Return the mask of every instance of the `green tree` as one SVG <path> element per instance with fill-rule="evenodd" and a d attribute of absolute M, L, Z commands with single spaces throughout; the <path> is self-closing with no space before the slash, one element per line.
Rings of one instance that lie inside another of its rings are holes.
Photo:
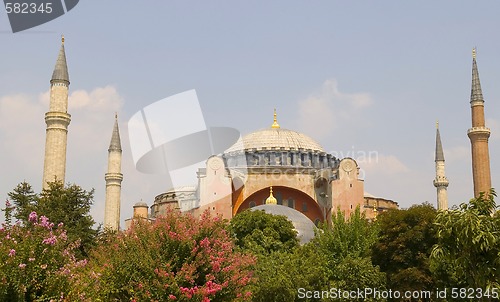
<path fill-rule="evenodd" d="M 284 216 L 268 214 L 263 211 L 253 211 L 247 210 L 235 216 L 230 222 L 229 228 L 231 233 L 236 240 L 236 244 L 241 248 L 252 251 L 257 254 L 268 254 L 277 251 L 290 251 L 299 245 L 299 241 L 297 238 L 297 234 L 292 223 Z"/>
<path fill-rule="evenodd" d="M 256 282 L 249 286 L 252 296 L 252 301 L 261 302 L 319 301 L 319 299 L 299 299 L 298 292 L 299 287 L 309 290 L 322 290 L 327 288 L 328 282 L 328 276 L 325 258 L 311 245 L 300 246 L 293 224 L 284 216 L 268 214 L 263 211 L 244 211 L 233 218 L 230 223 L 229 229 L 238 246 L 241 250 L 253 253 L 258 258 L 254 271 Z"/>
<path fill-rule="evenodd" d="M 360 211 L 359 206 L 352 215 L 348 218 L 339 210 L 332 216 L 332 227 L 323 225 L 311 243 L 316 247 L 318 253 L 322 254 L 326 259 L 326 263 L 328 270 L 328 275 L 330 282 L 330 287 L 333 287 L 344 290 L 352 290 L 356 291 L 359 288 L 376 288 L 382 291 L 385 287 L 385 274 L 380 271 L 379 267 L 372 264 L 371 258 L 371 249 L 377 238 L 377 228 L 376 224 L 370 223 Z M 363 301 L 371 301 L 369 298 Z"/>
<path fill-rule="evenodd" d="M 438 268 L 444 266 L 452 270 L 450 280 L 463 280 L 462 286 L 481 290 L 494 289 L 500 291 L 500 218 L 495 201 L 496 194 L 493 188 L 490 193 L 486 195 L 482 194 L 478 197 L 470 200 L 469 203 L 463 203 L 457 208 L 451 210 L 439 212 L 436 218 L 437 234 L 438 241 L 432 250 L 431 259 L 433 266 Z"/>
<path fill-rule="evenodd" d="M 17 220 L 21 221 L 26 222 L 30 213 L 35 210 L 37 204 L 38 198 L 37 194 L 34 192 L 30 184 L 24 181 L 15 187 L 12 192 L 8 193 L 9 198 L 14 202 L 15 207 L 14 216 Z"/>
<path fill-rule="evenodd" d="M 257 282 L 249 287 L 252 292 L 252 301 L 261 302 L 279 302 L 302 301 L 319 301 L 322 299 L 310 299 L 300 298 L 298 290 L 302 288 L 309 291 L 315 291 L 328 290 L 328 272 L 325 258 L 311 245 L 307 244 L 296 248 L 292 251 L 273 252 L 267 255 L 259 255 L 256 267 L 254 271 Z"/>
<path fill-rule="evenodd" d="M 435 284 L 430 268 L 429 261 L 429 257 L 433 246 L 437 241 L 434 222 L 437 212 L 429 203 L 420 205 L 416 205 L 404 210 L 395 209 L 380 214 L 377 218 L 377 223 L 379 227 L 379 233 L 377 241 L 374 245 L 372 251 L 372 260 L 374 264 L 379 265 L 381 270 L 387 274 L 387 286 L 392 289 L 399 290 L 430 290 L 434 288 Z"/>
<path fill-rule="evenodd" d="M 80 246 L 78 253 L 78 257 L 85 257 L 95 242 L 98 230 L 93 229 L 94 221 L 90 213 L 90 209 L 93 202 L 93 198 L 94 190 L 88 191 L 83 190 L 80 186 L 74 184 L 66 186 L 60 181 L 48 183 L 48 188 L 43 190 L 41 194 L 34 193 L 31 187 L 28 183 L 24 182 L 18 185 L 12 192 L 8 194 L 15 206 L 15 212 L 14 216 L 24 224 L 27 223 L 29 214 L 33 211 L 45 216 L 57 223 L 63 223 L 66 229 L 69 243 L 80 241 Z"/>

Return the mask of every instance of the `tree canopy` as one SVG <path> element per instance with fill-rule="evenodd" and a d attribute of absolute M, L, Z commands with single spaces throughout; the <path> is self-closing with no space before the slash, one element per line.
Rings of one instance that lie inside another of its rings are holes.
<path fill-rule="evenodd" d="M 56 224 L 63 223 L 67 229 L 68 242 L 80 241 L 80 246 L 78 255 L 81 257 L 86 256 L 91 247 L 94 245 L 97 232 L 93 227 L 95 222 L 90 214 L 90 209 L 93 202 L 93 198 L 94 190 L 87 191 L 75 184 L 64 186 L 63 182 L 57 181 L 49 183 L 49 187 L 43 190 L 40 194 L 36 194 L 28 183 L 22 182 L 11 192 L 8 195 L 14 205 L 14 216 L 24 224 L 27 224 L 29 215 L 33 211 L 47 217 Z"/>
<path fill-rule="evenodd" d="M 435 267 L 446 265 L 450 282 L 461 280 L 461 285 L 471 288 L 492 289 L 500 290 L 500 216 L 495 201 L 496 193 L 493 189 L 487 195 L 482 193 L 479 197 L 472 199 L 467 203 L 463 203 L 457 208 L 451 210 L 439 212 L 436 218 L 437 234 L 437 243 L 433 249 L 431 258 Z"/>
<path fill-rule="evenodd" d="M 431 204 L 413 205 L 408 209 L 396 209 L 381 213 L 377 218 L 377 222 L 379 229 L 378 238 L 372 249 L 372 259 L 375 264 L 380 266 L 381 270 L 387 274 L 388 287 L 400 290 L 428 290 L 433 289 L 435 284 L 429 265 L 429 258 L 433 245 L 437 242 L 434 223 L 437 212 Z"/>

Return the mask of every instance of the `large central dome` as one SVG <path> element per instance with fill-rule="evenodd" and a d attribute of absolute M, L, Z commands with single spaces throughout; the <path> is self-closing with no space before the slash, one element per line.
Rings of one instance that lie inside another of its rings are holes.
<path fill-rule="evenodd" d="M 297 150 L 301 149 L 305 150 L 309 150 L 317 152 L 325 152 L 321 145 L 305 134 L 290 130 L 281 128 L 266 128 L 268 129 L 259 130 L 246 135 L 240 140 L 228 149 L 227 149 L 225 153 L 231 153 L 240 151 L 253 150 Z"/>

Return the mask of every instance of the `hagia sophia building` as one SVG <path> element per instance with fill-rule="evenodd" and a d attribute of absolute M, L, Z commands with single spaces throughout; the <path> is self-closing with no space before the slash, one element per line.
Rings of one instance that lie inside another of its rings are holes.
<path fill-rule="evenodd" d="M 360 179 L 358 163 L 350 157 L 339 159 L 325 151 L 319 143 L 307 135 L 281 127 L 275 110 L 273 119 L 262 129 L 247 134 L 223 152 L 207 157 L 204 167 L 197 170 L 197 182 L 191 186 L 177 187 L 157 195 L 151 203 L 140 202 L 134 205 L 134 217 L 124 220 L 127 228 L 134 219 L 153 220 L 170 208 L 199 215 L 205 211 L 230 219 L 242 211 L 271 204 L 287 208 L 288 217 L 301 217 L 315 224 L 329 222 L 333 213 L 339 209 L 349 217 L 358 206 L 368 219 L 375 219 L 380 212 L 398 208 L 397 202 L 367 194 L 364 190 L 364 180 Z M 68 92 L 70 84 L 63 38 L 62 43 L 50 83 L 50 107 L 44 118 L 47 124 L 43 180 L 43 188 L 47 188 L 47 182 L 57 180 L 65 181 L 67 135 L 71 117 L 68 111 Z M 488 141 L 491 132 L 485 125 L 484 106 L 475 53 L 473 54 L 471 101 L 472 125 L 467 134 L 471 141 L 474 196 L 491 189 Z M 120 230 L 121 183 L 124 177 L 121 171 L 122 150 L 118 123 L 116 115 L 108 152 L 108 169 L 105 175 L 106 191 L 104 226 L 112 230 Z M 448 209 L 447 194 L 448 181 L 445 172 L 445 159 L 439 130 L 437 126 L 435 158 L 436 176 L 433 183 L 437 190 L 437 209 L 444 210 Z"/>

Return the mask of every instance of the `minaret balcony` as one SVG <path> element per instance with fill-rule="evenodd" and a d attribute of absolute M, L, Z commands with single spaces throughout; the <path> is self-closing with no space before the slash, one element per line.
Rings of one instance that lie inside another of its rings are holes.
<path fill-rule="evenodd" d="M 471 135 L 480 135 L 489 137 L 491 132 L 490 129 L 491 128 L 483 127 L 473 127 L 469 129 L 468 128 L 467 134 L 470 138 Z"/>
<path fill-rule="evenodd" d="M 448 187 L 449 183 L 446 177 L 442 178 L 439 178 L 434 180 L 433 183 L 435 187 Z"/>

